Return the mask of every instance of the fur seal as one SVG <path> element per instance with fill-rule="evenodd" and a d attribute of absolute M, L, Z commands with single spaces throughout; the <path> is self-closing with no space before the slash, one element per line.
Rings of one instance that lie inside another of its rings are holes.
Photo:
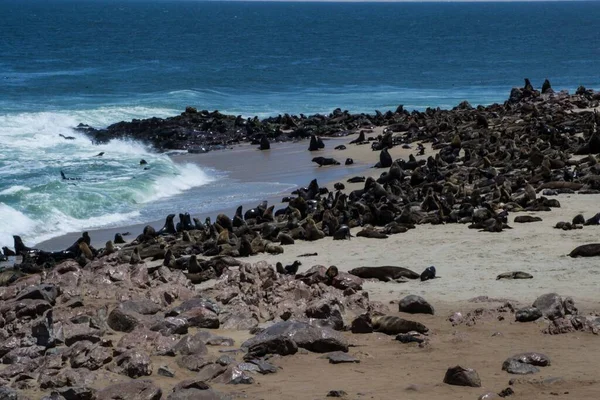
<path fill-rule="evenodd" d="M 499 275 L 498 275 L 496 279 L 498 280 L 503 279 L 532 279 L 533 277 L 532 275 L 521 271 L 514 271 L 512 272 L 503 273 Z"/>
<path fill-rule="evenodd" d="M 436 278 L 436 268 L 433 266 L 431 266 L 427 268 L 421 273 L 420 278 L 421 281 L 425 281 Z"/>
<path fill-rule="evenodd" d="M 364 279 L 377 279 L 381 281 L 387 282 L 401 278 L 418 279 L 420 275 L 406 268 L 394 266 L 381 266 L 379 267 L 361 267 L 350 270 L 349 273 Z"/>
<path fill-rule="evenodd" d="M 194 255 L 191 255 L 188 261 L 187 269 L 189 273 L 193 274 L 201 272 L 203 269 L 200 265 L 198 261 L 197 257 L 194 253 Z"/>
<path fill-rule="evenodd" d="M 263 151 L 264 150 L 270 150 L 270 143 L 266 135 L 262 135 L 260 142 L 259 150 Z"/>
<path fill-rule="evenodd" d="M 310 142 L 308 150 L 311 151 L 316 151 L 324 148 L 325 146 L 321 138 L 317 136 L 313 135 L 311 135 Z"/>
<path fill-rule="evenodd" d="M 11 256 L 16 256 L 16 253 L 7 247 L 6 246 L 2 247 L 2 248 L 4 256 L 8 257 Z"/>
<path fill-rule="evenodd" d="M 121 233 L 120 233 L 116 233 L 113 242 L 116 244 L 123 244 L 127 242 L 123 239 L 123 237 Z"/>
<path fill-rule="evenodd" d="M 331 266 L 326 270 L 325 274 L 329 281 L 330 283 L 339 273 L 338 268 L 335 266 Z"/>
<path fill-rule="evenodd" d="M 350 239 L 351 237 L 350 228 L 346 225 L 341 225 L 335 232 L 333 235 L 333 240 L 339 240 Z"/>
<path fill-rule="evenodd" d="M 130 258 L 129 263 L 133 265 L 141 262 L 141 259 L 138 247 L 134 247 L 132 254 Z"/>
<path fill-rule="evenodd" d="M 514 222 L 517 223 L 525 223 L 538 222 L 542 221 L 542 218 L 528 215 L 521 215 L 523 216 L 519 216 L 515 217 Z"/>
<path fill-rule="evenodd" d="M 79 249 L 81 253 L 82 254 L 89 260 L 93 260 L 94 256 L 93 256 L 92 252 L 89 247 L 85 241 L 86 240 L 82 240 L 79 244 Z"/>
<path fill-rule="evenodd" d="M 29 247 L 24 244 L 20 236 L 16 235 L 13 235 L 15 254 L 23 256 L 27 255 L 31 256 L 35 256 L 40 253 L 40 250 L 32 248 Z"/>
<path fill-rule="evenodd" d="M 414 331 L 424 334 L 430 330 L 425 326 L 418 322 L 404 319 L 399 317 L 387 315 L 382 316 L 376 316 L 371 318 L 374 331 L 392 335 L 402 334 Z"/>
<path fill-rule="evenodd" d="M 115 252 L 115 248 L 113 242 L 110 240 L 105 243 L 105 247 L 103 255 L 109 255 L 114 253 Z"/>
<path fill-rule="evenodd" d="M 352 165 L 354 164 L 354 160 L 351 158 L 346 158 L 344 165 L 349 166 L 347 165 Z"/>
<path fill-rule="evenodd" d="M 339 182 L 338 182 L 334 184 L 334 189 L 340 191 L 345 189 L 345 185 L 343 183 Z"/>
<path fill-rule="evenodd" d="M 290 265 L 286 265 L 284 268 L 281 262 L 277 262 L 276 267 L 277 272 L 281 274 L 288 275 L 295 275 L 298 271 L 300 265 L 302 265 L 300 261 L 295 261 Z"/>
<path fill-rule="evenodd" d="M 344 145 L 339 145 L 334 148 L 336 150 L 346 150 L 346 146 Z"/>
<path fill-rule="evenodd" d="M 577 225 L 581 225 L 585 224 L 586 221 L 583 215 L 582 214 L 578 214 L 573 218 L 572 223 L 574 225 L 579 224 Z"/>
<path fill-rule="evenodd" d="M 318 157 L 316 157 L 312 159 L 312 162 L 316 163 L 321 167 L 324 165 L 340 165 L 340 163 L 334 159 L 332 158 Z"/>
<path fill-rule="evenodd" d="M 375 229 L 369 228 L 365 228 L 357 233 L 356 236 L 358 237 L 362 237 L 380 239 L 387 239 L 388 235 Z"/>
<path fill-rule="evenodd" d="M 175 214 L 169 214 L 166 218 L 165 224 L 164 225 L 157 233 L 157 235 L 161 235 L 176 234 L 176 231 L 174 223 Z"/>
<path fill-rule="evenodd" d="M 576 247 L 568 256 L 575 258 L 576 257 L 589 257 L 600 256 L 600 243 L 595 243 L 591 244 L 588 244 Z"/>
<path fill-rule="evenodd" d="M 360 183 L 365 182 L 366 178 L 363 176 L 360 177 L 358 176 L 350 178 L 346 181 L 349 183 Z"/>
<path fill-rule="evenodd" d="M 388 151 L 387 147 L 386 147 L 381 150 L 380 155 L 380 160 L 377 164 L 376 162 L 375 168 L 390 168 L 393 162 L 392 158 Z"/>

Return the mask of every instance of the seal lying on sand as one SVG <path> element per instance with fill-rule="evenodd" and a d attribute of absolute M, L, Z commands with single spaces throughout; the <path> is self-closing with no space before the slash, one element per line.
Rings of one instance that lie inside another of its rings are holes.
<path fill-rule="evenodd" d="M 406 268 L 394 266 L 381 266 L 379 267 L 361 267 L 350 270 L 349 273 L 364 279 L 377 279 L 386 282 L 402 278 L 417 279 L 421 276 L 419 274 Z"/>
<path fill-rule="evenodd" d="M 393 335 L 415 331 L 421 333 L 426 333 L 430 330 L 425 326 L 418 322 L 408 320 L 394 316 L 385 315 L 383 316 L 376 316 L 371 319 L 374 331 L 381 332 L 389 335 Z"/>
<path fill-rule="evenodd" d="M 320 167 L 324 165 L 340 165 L 340 163 L 334 159 L 332 158 L 318 157 L 316 157 L 312 159 L 312 162 L 319 164 L 319 168 Z"/>
<path fill-rule="evenodd" d="M 503 273 L 499 275 L 498 275 L 496 279 L 498 280 L 503 279 L 532 279 L 533 277 L 532 275 L 521 271 L 514 271 L 512 272 Z"/>
<path fill-rule="evenodd" d="M 572 251 L 569 255 L 571 257 L 587 257 L 600 256 L 600 243 L 594 243 L 592 244 L 588 244 L 579 246 Z"/>
<path fill-rule="evenodd" d="M 434 266 L 430 266 L 423 271 L 420 276 L 421 281 L 425 281 L 436 278 L 436 270 Z"/>

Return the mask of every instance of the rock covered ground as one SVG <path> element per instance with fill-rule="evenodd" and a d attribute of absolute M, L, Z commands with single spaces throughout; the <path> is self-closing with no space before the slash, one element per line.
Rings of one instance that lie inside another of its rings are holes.
<path fill-rule="evenodd" d="M 290 196 L 288 207 L 279 212 L 266 205 L 204 223 L 182 214 L 177 228 L 171 216 L 160 232 L 149 227 L 133 241 L 117 248 L 112 242 L 98 252 L 79 242 L 71 260 L 53 263 L 45 253 L 39 264 L 25 257 L 20 272 L 3 272 L 0 315 L 0 396 L 7 398 L 100 399 L 325 398 L 444 398 L 487 399 L 509 396 L 516 398 L 596 398 L 600 375 L 585 365 L 593 365 L 600 321 L 591 310 L 579 310 L 573 299 L 553 294 L 542 295 L 531 304 L 505 298 L 474 297 L 461 312 L 414 296 L 383 303 L 373 300 L 362 278 L 330 265 L 282 266 L 253 261 L 259 253 L 281 254 L 297 241 L 313 243 L 317 252 L 322 238 L 347 240 L 350 233 L 374 240 L 417 230 L 424 224 L 460 223 L 481 231 L 481 235 L 502 234 L 513 225 L 508 214 L 525 210 L 543 212 L 560 206 L 556 193 L 598 193 L 598 115 L 585 109 L 598 105 L 598 94 L 581 88 L 576 95 L 540 93 L 527 86 L 514 90 L 505 105 L 474 109 L 465 104 L 451 111 L 430 110 L 411 114 L 401 111 L 375 116 L 388 126 L 378 139 L 357 138 L 351 146 L 371 143 L 385 172 L 360 184 L 359 189 L 329 192 L 314 182 Z M 426 159 L 392 160 L 387 151 L 414 142 L 425 143 L 436 152 Z M 565 221 L 560 230 L 579 229 L 600 223 L 596 216 Z M 393 286 L 408 276 L 381 276 Z M 530 278 L 514 270 L 502 278 Z M 22 254 L 41 255 L 30 248 Z"/>

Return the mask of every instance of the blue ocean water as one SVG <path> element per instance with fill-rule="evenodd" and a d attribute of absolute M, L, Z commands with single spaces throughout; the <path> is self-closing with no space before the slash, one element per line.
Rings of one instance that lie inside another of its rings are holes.
<path fill-rule="evenodd" d="M 186 106 L 246 115 L 329 112 L 337 106 L 355 112 L 394 109 L 401 103 L 407 108 L 451 107 L 466 99 L 476 105 L 505 101 L 512 86 L 520 86 L 525 76 L 538 86 L 548 77 L 555 88 L 574 90 L 578 85 L 600 88 L 600 29 L 600 2 L 462 3 L 319 3 L 209 2 L 174 0 L 0 0 L 0 245 L 11 244 L 10 234 L 21 233 L 30 241 L 39 241 L 65 232 L 147 218 L 165 192 L 158 189 L 167 184 L 173 185 L 168 194 L 175 196 L 192 188 L 211 185 L 220 172 L 202 170 L 194 165 L 176 165 L 166 156 L 156 154 L 138 143 L 114 142 L 97 148 L 71 130 L 80 122 L 99 127 L 124 119 L 177 114 Z M 57 178 L 61 169 L 85 177 L 87 181 L 72 185 Z M 146 171 L 138 165 L 142 157 L 154 166 Z M 59 139 L 58 134 L 77 137 L 68 143 Z M 92 156 L 103 150 L 109 156 L 98 160 Z M 227 184 L 221 193 L 227 198 Z"/>

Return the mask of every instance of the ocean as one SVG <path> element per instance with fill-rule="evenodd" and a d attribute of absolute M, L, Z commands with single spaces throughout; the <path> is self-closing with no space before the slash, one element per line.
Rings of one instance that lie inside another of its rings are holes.
<path fill-rule="evenodd" d="M 0 0 L 0 246 L 12 246 L 12 234 L 21 234 L 28 243 L 36 243 L 70 232 L 154 220 L 187 204 L 181 200 L 193 190 L 195 199 L 187 208 L 197 213 L 234 206 L 242 198 L 252 202 L 302 183 L 288 180 L 255 183 L 234 181 L 225 172 L 191 163 L 176 163 L 168 155 L 156 153 L 142 144 L 118 140 L 98 147 L 71 129 L 81 122 L 100 128 L 121 120 L 179 114 L 187 105 L 234 114 L 267 116 L 286 112 L 295 114 L 327 113 L 338 107 L 355 112 L 395 109 L 400 103 L 408 109 L 449 108 L 466 99 L 474 105 L 504 102 L 513 86 L 521 86 L 526 76 L 538 87 L 548 77 L 556 89 L 600 88 L 600 29 L 600 2 L 408 3 L 204 2 L 189 0 Z M 76 180 L 61 180 L 60 171 Z M 149 170 L 139 163 L 142 158 L 150 164 Z M 64 140 L 60 135 L 76 138 Z"/>

